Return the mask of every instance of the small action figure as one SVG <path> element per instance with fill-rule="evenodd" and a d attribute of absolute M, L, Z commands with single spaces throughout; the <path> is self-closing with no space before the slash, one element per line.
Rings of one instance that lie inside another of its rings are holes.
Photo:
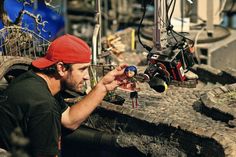
<path fill-rule="evenodd" d="M 126 68 L 124 72 L 126 77 L 127 77 L 127 81 L 125 85 L 126 87 L 125 86 L 126 91 L 128 89 L 130 92 L 130 97 L 132 101 L 132 106 L 133 108 L 137 108 L 138 106 L 138 94 L 137 81 L 134 77 L 137 73 L 137 68 L 134 66 L 130 66 L 126 67 Z M 135 98 L 135 103 L 134 101 Z"/>

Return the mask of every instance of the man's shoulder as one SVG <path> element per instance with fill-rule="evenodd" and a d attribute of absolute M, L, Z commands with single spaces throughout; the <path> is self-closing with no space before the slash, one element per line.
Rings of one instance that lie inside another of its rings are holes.
<path fill-rule="evenodd" d="M 23 89 L 28 87 L 31 88 L 45 88 L 46 84 L 46 83 L 41 77 L 37 76 L 34 72 L 30 71 L 28 71 L 24 73 L 12 81 L 12 82 L 9 86 L 9 88 L 16 88 Z"/>
<path fill-rule="evenodd" d="M 9 96 L 11 95 L 15 97 L 23 97 L 29 99 L 33 97 L 41 98 L 42 97 L 46 97 L 44 96 L 50 94 L 49 90 L 46 83 L 38 76 L 32 72 L 30 71 L 23 74 L 14 80 L 9 86 L 6 91 Z"/>

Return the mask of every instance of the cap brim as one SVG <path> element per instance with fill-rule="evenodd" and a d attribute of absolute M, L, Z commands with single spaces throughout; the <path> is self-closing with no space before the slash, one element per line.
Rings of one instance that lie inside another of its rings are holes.
<path fill-rule="evenodd" d="M 43 57 L 41 58 L 39 58 L 33 61 L 32 60 L 32 65 L 37 68 L 40 69 L 46 68 L 56 63 L 58 61 L 51 61 Z"/>

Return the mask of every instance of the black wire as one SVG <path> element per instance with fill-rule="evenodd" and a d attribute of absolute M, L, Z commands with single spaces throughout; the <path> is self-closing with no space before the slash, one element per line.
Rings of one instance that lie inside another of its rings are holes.
<path fill-rule="evenodd" d="M 137 36 L 138 34 L 138 40 L 143 47 L 149 52 L 153 49 L 152 48 L 142 43 L 140 36 L 140 31 L 142 24 L 143 20 L 145 16 L 147 3 L 146 2 L 148 1 L 144 0 L 142 1 L 143 9 L 143 15 L 142 15 L 138 28 Z"/>
<path fill-rule="evenodd" d="M 170 34 L 178 44 L 178 41 L 174 35 L 173 32 L 173 25 L 171 24 L 171 20 L 174 10 L 176 4 L 176 0 L 171 0 L 171 1 L 169 5 L 166 10 L 168 11 L 166 11 L 167 17 L 167 22 L 166 27 L 168 35 Z M 173 2 L 174 2 L 171 12 L 170 16 L 169 18 L 169 13 L 171 6 Z"/>
<path fill-rule="evenodd" d="M 187 40 L 191 41 L 194 47 L 194 41 L 192 39 L 188 38 L 181 34 L 173 30 L 172 29 L 173 33 L 174 33 L 182 37 Z"/>
<path fill-rule="evenodd" d="M 173 2 L 173 0 L 171 0 L 171 1 L 168 7 L 167 8 L 167 16 L 169 11 L 169 10 Z"/>
<path fill-rule="evenodd" d="M 166 22 L 167 34 L 169 35 L 168 31 L 168 27 L 170 24 L 169 23 L 169 19 L 168 14 L 169 16 L 169 10 L 173 2 L 173 0 L 171 0 L 171 1 L 168 6 L 168 3 L 166 3 L 166 16 L 167 24 Z"/>
<path fill-rule="evenodd" d="M 167 29 L 170 24 L 171 26 L 171 20 L 174 10 L 176 2 L 176 0 L 171 0 L 171 1 L 167 8 L 166 7 L 167 21 Z M 174 1 L 174 5 L 173 3 L 174 7 L 173 5 L 172 10 L 171 13 L 169 18 L 169 13 L 171 6 Z"/>
<path fill-rule="evenodd" d="M 188 38 L 177 32 L 173 30 L 173 25 L 171 23 L 171 19 L 173 15 L 174 9 L 176 4 L 176 0 L 171 0 L 170 4 L 165 6 L 167 6 L 166 12 L 167 14 L 167 23 L 165 23 L 163 19 L 160 16 L 160 18 L 164 24 L 166 24 L 168 34 L 172 34 L 171 35 L 175 40 L 177 43 L 178 41 L 174 34 L 178 34 L 177 35 L 182 37 L 183 38 L 192 42 L 192 43 L 194 47 L 194 41 L 192 39 Z M 140 36 L 140 32 L 143 21 L 146 13 L 147 1 L 148 0 L 143 0 L 142 3 L 143 10 L 143 14 L 140 21 L 138 28 L 137 34 L 138 36 L 138 40 L 143 47 L 149 52 L 153 49 L 152 48 L 144 44 L 143 43 L 141 40 Z M 169 13 L 172 3 L 173 3 L 173 6 L 171 11 L 170 16 L 169 15 L 168 17 Z"/>
<path fill-rule="evenodd" d="M 169 12 L 169 10 L 173 2 L 173 0 L 171 0 L 168 6 L 167 2 L 166 4 L 167 4 L 166 11 L 167 19 L 166 17 L 167 21 L 169 17 L 168 18 Z"/>
<path fill-rule="evenodd" d="M 175 8 L 176 2 L 176 0 L 172 0 L 174 1 L 173 7 L 171 8 L 173 8 L 170 15 L 169 20 L 170 24 L 171 23 L 171 19 Z"/>
<path fill-rule="evenodd" d="M 173 31 L 174 30 L 170 31 L 170 33 L 175 40 L 177 44 L 178 42 L 178 41 L 174 34 L 173 35 Z"/>
<path fill-rule="evenodd" d="M 171 20 L 174 10 L 176 4 L 176 0 L 173 0 L 169 3 L 171 4 L 169 5 L 168 9 L 168 13 L 169 15 L 169 10 L 171 6 L 171 5 L 173 2 L 174 1 L 174 4 L 172 5 L 175 5 L 171 8 L 173 8 L 171 12 L 170 17 L 168 17 L 168 20 L 167 31 L 169 31 L 172 36 L 175 40 L 177 42 L 178 42 L 176 38 L 173 33 L 177 34 L 177 35 L 182 37 L 183 38 L 192 42 L 192 43 L 194 47 L 194 41 L 192 39 L 188 38 L 177 32 L 173 30 L 173 25 L 171 24 Z"/>

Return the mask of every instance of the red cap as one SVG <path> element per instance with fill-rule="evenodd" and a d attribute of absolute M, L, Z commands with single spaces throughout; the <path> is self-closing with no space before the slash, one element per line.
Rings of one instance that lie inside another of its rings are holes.
<path fill-rule="evenodd" d="M 66 34 L 54 40 L 49 46 L 46 54 L 44 57 L 36 59 L 32 63 L 33 66 L 40 69 L 46 68 L 60 61 L 64 63 L 89 63 L 91 60 L 91 52 L 89 47 L 86 42 L 85 42 L 81 39 L 72 35 Z"/>

